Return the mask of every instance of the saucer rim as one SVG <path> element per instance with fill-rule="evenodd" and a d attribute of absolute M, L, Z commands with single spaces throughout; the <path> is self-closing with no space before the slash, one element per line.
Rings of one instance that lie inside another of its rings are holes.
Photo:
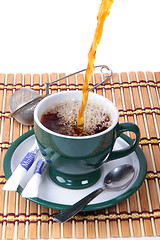
<path fill-rule="evenodd" d="M 90 211 L 97 210 L 112 206 L 123 201 L 132 195 L 139 189 L 143 182 L 145 178 L 147 171 L 147 163 L 146 158 L 141 148 L 138 146 L 135 151 L 140 166 L 138 175 L 133 185 L 124 193 L 115 198 L 102 202 L 88 205 L 82 210 L 85 211 Z M 14 141 L 8 149 L 4 158 L 3 166 L 5 177 L 8 179 L 11 175 L 12 174 L 11 165 L 12 156 L 14 152 L 21 143 L 29 137 L 33 135 L 34 135 L 34 129 L 32 129 L 22 135 Z M 71 205 L 51 202 L 44 200 L 40 198 L 26 198 L 29 200 L 36 203 L 49 208 L 52 208 L 60 210 L 64 210 L 70 206 Z M 126 142 L 130 144 L 134 141 L 133 140 L 125 134 L 121 134 L 120 138 L 121 138 Z M 21 196 L 23 189 L 20 185 L 17 190 L 17 191 Z M 77 191 L 76 189 L 73 191 Z"/>

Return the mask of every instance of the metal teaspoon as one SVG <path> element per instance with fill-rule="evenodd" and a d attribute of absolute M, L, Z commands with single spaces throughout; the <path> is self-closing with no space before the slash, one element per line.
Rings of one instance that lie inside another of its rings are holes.
<path fill-rule="evenodd" d="M 76 203 L 70 207 L 60 213 L 53 216 L 53 220 L 57 221 L 57 222 L 61 223 L 65 222 L 73 216 L 75 215 L 81 210 L 92 200 L 105 190 L 106 188 L 116 190 L 121 190 L 127 187 L 131 182 L 134 176 L 135 172 L 134 168 L 132 165 L 128 164 L 124 164 L 116 167 L 109 172 L 104 179 L 104 186 L 94 191 Z"/>

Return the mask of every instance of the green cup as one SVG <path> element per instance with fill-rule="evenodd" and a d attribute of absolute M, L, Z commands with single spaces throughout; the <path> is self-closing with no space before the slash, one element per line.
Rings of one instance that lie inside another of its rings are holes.
<path fill-rule="evenodd" d="M 140 134 L 138 126 L 132 123 L 125 123 L 119 124 L 119 114 L 115 105 L 109 100 L 101 95 L 89 92 L 88 102 L 94 102 L 99 104 L 106 108 L 107 107 L 110 117 L 112 123 L 110 127 L 102 132 L 92 135 L 79 137 L 63 135 L 52 131 L 43 126 L 40 121 L 43 114 L 48 108 L 59 102 L 62 102 L 68 98 L 71 99 L 82 99 L 82 91 L 65 91 L 48 96 L 38 103 L 34 112 L 34 125 L 35 135 L 41 152 L 50 165 L 49 172 L 51 179 L 58 184 L 66 188 L 76 189 L 80 189 L 88 187 L 92 185 L 98 181 L 101 175 L 102 166 L 105 162 L 117 159 L 128 155 L 135 150 L 139 142 Z M 113 151 L 114 144 L 117 138 L 125 131 L 129 131 L 135 133 L 135 139 L 131 145 L 121 150 Z"/>

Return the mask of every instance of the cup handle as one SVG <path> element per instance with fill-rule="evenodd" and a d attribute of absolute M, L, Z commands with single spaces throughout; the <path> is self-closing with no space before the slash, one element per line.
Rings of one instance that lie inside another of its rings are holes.
<path fill-rule="evenodd" d="M 116 130 L 117 137 L 118 137 L 123 133 L 127 131 L 129 131 L 135 133 L 136 138 L 135 139 L 132 144 L 131 144 L 127 147 L 121 150 L 116 150 L 109 153 L 107 155 L 104 160 L 99 162 L 95 164 L 87 163 L 86 161 L 82 161 L 83 164 L 87 166 L 91 166 L 97 168 L 101 167 L 103 163 L 107 162 L 111 160 L 113 160 L 124 157 L 128 155 L 134 151 L 138 145 L 140 138 L 140 131 L 137 125 L 133 123 L 128 122 L 126 123 L 122 123 L 117 125 Z"/>
<path fill-rule="evenodd" d="M 119 150 L 112 151 L 109 156 L 108 161 L 124 157 L 128 155 L 134 151 L 138 145 L 140 138 L 140 131 L 137 125 L 133 123 L 128 122 L 126 123 L 122 123 L 117 125 L 117 130 L 116 128 L 117 133 L 117 137 L 119 137 L 122 133 L 127 131 L 135 133 L 135 139 L 132 144 L 131 144 L 127 147 L 123 149 Z"/>

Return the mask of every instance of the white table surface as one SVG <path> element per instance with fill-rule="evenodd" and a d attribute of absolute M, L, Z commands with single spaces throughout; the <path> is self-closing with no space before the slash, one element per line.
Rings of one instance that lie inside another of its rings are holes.
<path fill-rule="evenodd" d="M 0 73 L 40 73 L 63 72 L 70 73 L 87 67 L 87 57 L 95 31 L 97 14 L 101 0 L 21 0 L 0 0 Z M 160 36 L 159 32 L 160 22 L 160 16 L 159 12 L 160 0 L 115 0 L 112 7 L 111 12 L 105 23 L 103 35 L 99 46 L 98 46 L 95 65 L 106 64 L 115 72 L 143 70 L 141 71 L 160 71 L 160 63 L 159 59 L 160 53 Z"/>

